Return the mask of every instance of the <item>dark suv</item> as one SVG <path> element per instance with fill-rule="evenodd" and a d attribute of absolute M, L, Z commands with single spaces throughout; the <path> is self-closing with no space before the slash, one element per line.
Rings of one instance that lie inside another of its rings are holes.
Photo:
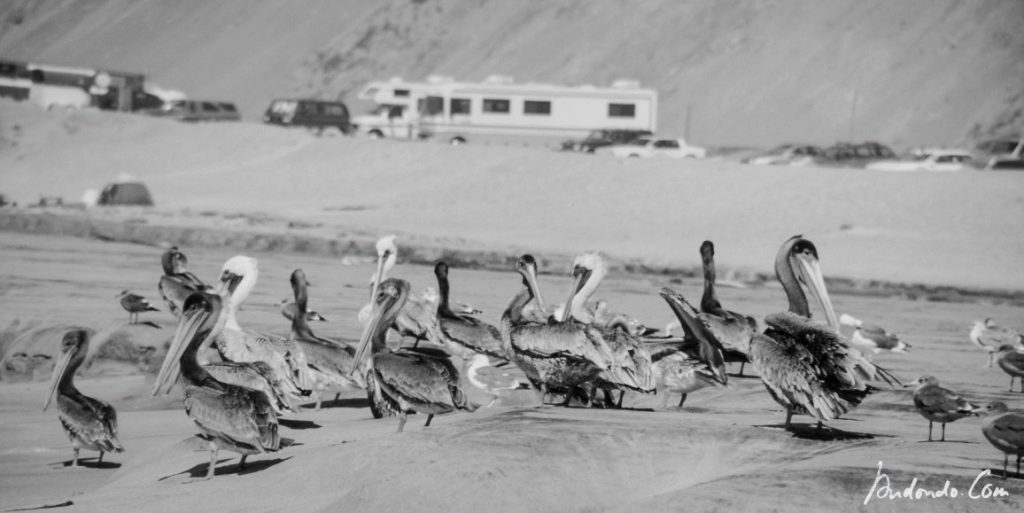
<path fill-rule="evenodd" d="M 625 144 L 642 137 L 649 137 L 654 136 L 652 132 L 646 130 L 624 129 L 598 129 L 591 132 L 582 140 L 573 140 L 563 141 L 561 149 L 564 151 L 574 151 L 592 153 L 598 148 L 618 144 Z"/>
<path fill-rule="evenodd" d="M 295 100 L 283 99 L 275 99 L 269 106 L 264 114 L 263 119 L 264 123 L 286 126 L 295 126 L 313 129 L 322 134 L 337 130 L 344 134 L 350 134 L 351 128 L 349 110 L 342 102 L 302 99 Z"/>
<path fill-rule="evenodd" d="M 239 121 L 241 118 L 237 108 L 233 103 L 227 102 L 204 101 L 196 100 L 171 100 L 155 108 L 141 109 L 137 112 L 157 117 L 161 117 L 190 122 L 217 121 Z"/>

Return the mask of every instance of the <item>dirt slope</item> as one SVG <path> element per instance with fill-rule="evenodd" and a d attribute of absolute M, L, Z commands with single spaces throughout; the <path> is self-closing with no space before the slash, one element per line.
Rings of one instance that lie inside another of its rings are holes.
<path fill-rule="evenodd" d="M 1024 18 L 1024 4 L 1015 0 L 968 2 L 920 0 L 898 2 L 842 0 L 807 2 L 792 0 L 731 2 L 666 0 L 637 3 L 613 1 L 521 2 L 432 0 L 428 1 L 243 0 L 162 2 L 155 0 L 43 0 L 0 4 L 0 18 L 9 22 L 0 39 L 0 54 L 4 57 L 142 71 L 164 86 L 180 88 L 197 97 L 237 100 L 247 118 L 256 119 L 273 95 L 304 94 L 352 99 L 355 90 L 369 80 L 399 75 L 413 79 L 436 73 L 474 81 L 492 74 L 512 75 L 520 81 L 606 84 L 617 78 L 632 78 L 661 91 L 660 128 L 666 133 L 689 133 L 696 142 L 711 145 L 770 145 L 796 139 L 824 144 L 847 139 L 878 139 L 898 146 L 963 143 L 988 132 L 1021 131 L 1024 93 L 1024 35 L 1018 29 Z"/>

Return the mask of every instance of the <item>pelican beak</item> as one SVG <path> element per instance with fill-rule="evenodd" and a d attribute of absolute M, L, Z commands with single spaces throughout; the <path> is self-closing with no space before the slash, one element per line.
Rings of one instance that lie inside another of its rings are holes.
<path fill-rule="evenodd" d="M 371 347 L 371 342 L 373 338 L 382 328 L 382 323 L 387 306 L 391 301 L 386 299 L 382 303 L 374 302 L 371 312 L 371 317 L 361 336 L 360 341 L 353 360 L 354 364 L 350 375 L 357 373 L 362 366 L 365 357 L 367 352 Z"/>
<path fill-rule="evenodd" d="M 834 310 L 828 293 L 825 284 L 818 260 L 811 255 L 803 254 L 799 254 L 792 257 L 795 261 L 793 267 L 797 272 L 798 277 L 805 285 L 812 296 L 825 313 L 829 326 L 838 332 L 840 329 L 840 324 Z"/>
<path fill-rule="evenodd" d="M 49 386 L 48 393 L 43 406 L 43 411 L 47 410 L 55 394 L 59 384 L 63 377 L 74 354 L 74 351 L 68 351 L 62 353 L 55 365 Z"/>
<path fill-rule="evenodd" d="M 541 294 L 537 280 L 536 267 L 532 265 L 526 265 L 523 274 L 524 277 L 527 282 L 528 286 L 531 290 L 539 310 L 543 312 L 545 308 L 544 300 Z"/>
<path fill-rule="evenodd" d="M 197 336 L 203 336 L 204 340 L 200 347 L 206 344 L 218 330 L 208 328 L 204 331 L 210 317 L 217 316 L 217 326 L 222 325 L 224 320 L 221 314 L 220 298 L 216 296 L 202 295 L 212 299 L 205 303 L 191 299 L 198 294 L 193 294 L 189 299 L 167 353 L 154 384 L 152 395 L 165 394 L 169 393 L 180 374 L 180 359 L 185 350 Z"/>
<path fill-rule="evenodd" d="M 694 335 L 698 342 L 700 359 L 707 364 L 715 381 L 727 386 L 728 377 L 726 371 L 723 353 L 723 347 L 720 341 L 688 312 L 694 308 L 688 305 L 682 296 L 669 288 L 662 288 L 660 294 L 667 303 L 686 330 Z"/>
<path fill-rule="evenodd" d="M 372 285 L 370 298 L 372 302 L 377 297 L 377 293 L 379 289 L 379 285 L 383 278 L 385 262 L 390 254 L 389 250 L 379 254 L 377 261 L 377 266 Z"/>
<path fill-rule="evenodd" d="M 558 321 L 564 322 L 570 319 L 573 313 L 573 301 L 588 281 L 591 275 L 591 271 L 583 267 L 575 266 L 572 273 L 575 279 L 572 289 L 563 309 L 561 317 Z"/>

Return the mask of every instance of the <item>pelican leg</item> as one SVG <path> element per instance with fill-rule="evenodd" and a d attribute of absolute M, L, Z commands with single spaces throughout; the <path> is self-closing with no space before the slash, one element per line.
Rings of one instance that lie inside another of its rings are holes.
<path fill-rule="evenodd" d="M 741 361 L 741 367 L 739 372 L 739 376 L 744 376 L 745 361 Z"/>
<path fill-rule="evenodd" d="M 76 468 L 80 466 L 78 462 L 80 449 L 76 443 L 73 447 L 73 458 L 71 466 L 72 468 Z"/>
<path fill-rule="evenodd" d="M 1017 459 L 1016 472 L 1019 477 L 1021 473 L 1021 462 L 1023 455 L 1018 454 Z"/>
<path fill-rule="evenodd" d="M 318 390 L 316 392 L 316 402 L 314 410 L 318 412 L 321 408 L 322 402 L 322 391 Z"/>
<path fill-rule="evenodd" d="M 407 414 L 405 411 L 401 411 L 400 416 L 397 432 L 402 432 L 406 421 L 407 419 Z"/>
<path fill-rule="evenodd" d="M 1009 387 L 1009 392 L 1013 392 L 1013 386 L 1015 377 L 1011 375 L 1011 379 Z M 1022 386 L 1024 386 L 1024 382 L 1022 382 Z"/>
<path fill-rule="evenodd" d="M 238 466 L 239 471 L 241 471 L 245 469 L 246 465 L 246 461 L 247 455 L 243 454 L 240 459 Z"/>
<path fill-rule="evenodd" d="M 658 391 L 662 396 L 661 405 L 661 409 L 667 409 L 667 406 L 669 397 L 669 392 L 666 390 L 662 390 Z"/>
<path fill-rule="evenodd" d="M 541 383 L 538 391 L 539 393 L 539 404 L 542 408 L 545 404 L 545 400 L 547 395 L 547 387 L 545 383 Z"/>
<path fill-rule="evenodd" d="M 784 426 L 784 428 L 788 430 L 790 427 L 791 423 L 791 419 L 793 415 L 793 413 L 792 409 L 787 407 L 786 410 L 786 418 Z"/>
<path fill-rule="evenodd" d="M 932 441 L 932 431 L 933 423 L 930 419 L 929 422 L 929 432 L 928 441 Z"/>
<path fill-rule="evenodd" d="M 941 441 L 945 441 L 945 429 L 946 423 L 942 423 L 942 434 L 940 442 Z"/>
<path fill-rule="evenodd" d="M 683 405 L 688 395 L 687 393 L 682 393 L 681 396 L 680 401 L 678 405 L 679 408 L 683 407 Z M 791 415 L 787 415 L 787 420 L 786 424 L 788 428 L 789 420 L 789 416 Z"/>
<path fill-rule="evenodd" d="M 429 427 L 433 417 L 435 416 L 432 414 L 428 414 L 427 420 L 426 421 L 424 425 L 424 428 Z"/>
<path fill-rule="evenodd" d="M 1008 476 L 1008 453 L 1004 453 L 1004 469 L 1002 478 L 1005 480 Z"/>
<path fill-rule="evenodd" d="M 104 452 L 100 450 L 99 455 L 97 462 L 97 466 L 100 466 L 102 463 Z"/>
<path fill-rule="evenodd" d="M 616 408 L 621 409 L 625 393 L 625 390 L 621 390 L 620 393 L 616 406 Z"/>
<path fill-rule="evenodd" d="M 203 480 L 207 480 L 213 477 L 219 449 L 216 443 L 210 440 L 209 444 L 211 455 L 207 473 Z"/>

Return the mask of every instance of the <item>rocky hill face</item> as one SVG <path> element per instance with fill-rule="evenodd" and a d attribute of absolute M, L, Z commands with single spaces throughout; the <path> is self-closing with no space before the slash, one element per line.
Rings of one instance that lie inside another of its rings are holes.
<path fill-rule="evenodd" d="M 967 144 L 982 137 L 1024 131 L 1024 4 L 1018 0 L 905 0 L 897 2 L 882 0 L 643 1 L 586 0 L 509 2 L 498 0 L 220 0 L 214 3 L 203 0 L 25 0 L 0 3 L 0 57 L 145 72 L 162 86 L 182 89 L 194 97 L 237 101 L 247 119 L 257 120 L 272 96 L 301 94 L 345 99 L 361 110 L 353 95 L 368 81 L 396 76 L 417 80 L 435 74 L 476 81 L 497 73 L 521 81 L 605 85 L 624 77 L 660 91 L 659 132 L 689 135 L 694 142 L 714 146 L 765 146 L 794 141 L 828 144 L 840 140 L 878 140 L 896 146 Z"/>

